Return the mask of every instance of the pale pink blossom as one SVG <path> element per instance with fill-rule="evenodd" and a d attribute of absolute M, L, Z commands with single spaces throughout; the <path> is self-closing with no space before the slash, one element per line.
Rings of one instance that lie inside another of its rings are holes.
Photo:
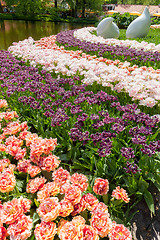
<path fill-rule="evenodd" d="M 42 221 L 43 221 L 47 222 L 55 220 L 59 215 L 61 208 L 61 206 L 57 197 L 51 197 L 46 199 L 41 203 L 40 204 L 38 208 L 37 207 L 37 212 L 40 217 L 41 217 Z"/>

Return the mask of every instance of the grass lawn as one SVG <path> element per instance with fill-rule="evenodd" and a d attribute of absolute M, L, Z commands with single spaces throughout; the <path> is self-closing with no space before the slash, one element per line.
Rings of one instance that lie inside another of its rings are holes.
<path fill-rule="evenodd" d="M 142 38 L 133 38 L 129 40 L 135 40 L 139 42 L 145 41 L 149 43 L 155 43 L 156 45 L 160 44 L 160 40 L 159 42 L 160 36 L 160 29 L 150 29 L 148 35 L 146 37 Z M 120 35 L 118 39 L 120 40 L 124 40 L 128 39 L 126 37 L 126 29 L 119 29 L 120 33 Z M 94 31 L 91 33 L 97 36 L 97 32 L 95 31 Z"/>
<path fill-rule="evenodd" d="M 145 41 L 151 43 L 155 43 L 156 45 L 160 44 L 160 29 L 150 29 L 148 35 L 146 37 L 142 38 L 135 38 L 131 40 L 136 40 L 140 42 Z M 126 29 L 120 29 L 120 34 L 119 39 L 122 40 L 126 40 Z"/>

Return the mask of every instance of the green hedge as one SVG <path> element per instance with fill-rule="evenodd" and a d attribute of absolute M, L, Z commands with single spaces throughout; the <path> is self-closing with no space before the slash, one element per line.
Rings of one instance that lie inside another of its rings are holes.
<path fill-rule="evenodd" d="M 127 28 L 131 22 L 137 18 L 139 16 L 133 15 L 131 15 L 127 12 L 123 14 L 117 13 L 115 13 L 111 15 L 106 15 L 102 18 L 111 17 L 115 18 L 114 19 L 114 21 L 120 29 L 127 29 Z M 151 17 L 151 23 L 152 25 L 159 24 L 160 24 L 160 17 Z M 96 23 L 96 27 L 98 24 L 99 23 Z"/>

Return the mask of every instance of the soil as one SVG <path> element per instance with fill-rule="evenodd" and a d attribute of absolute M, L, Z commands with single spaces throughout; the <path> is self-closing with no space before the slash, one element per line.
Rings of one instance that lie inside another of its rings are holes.
<path fill-rule="evenodd" d="M 132 230 L 131 228 L 133 239 L 136 240 L 160 240 L 160 192 L 154 187 L 153 186 L 151 190 L 154 199 L 155 211 L 155 215 L 151 215 L 151 214 L 145 201 L 146 200 L 143 200 L 136 205 L 133 209 L 132 212 L 136 212 L 136 213 L 133 218 L 131 223 L 132 225 Z"/>

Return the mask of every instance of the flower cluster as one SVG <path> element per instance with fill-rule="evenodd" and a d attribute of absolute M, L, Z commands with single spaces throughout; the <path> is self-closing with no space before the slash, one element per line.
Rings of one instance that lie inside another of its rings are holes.
<path fill-rule="evenodd" d="M 61 167 L 58 168 L 60 162 L 56 156 L 52 155 L 52 151 L 56 148 L 56 139 L 44 139 L 35 134 L 27 131 L 27 124 L 18 122 L 16 113 L 13 117 L 5 122 L 3 117 L 0 119 L 3 126 L 1 137 L 2 144 L 4 144 L 6 153 L 10 159 L 2 157 L 0 160 L 0 193 L 3 197 L 0 203 L 0 238 L 5 240 L 9 235 L 10 239 L 21 240 L 25 240 L 32 236 L 33 232 L 36 240 L 54 239 L 57 233 L 61 240 L 81 239 L 92 240 L 99 240 L 99 237 L 113 239 L 112 235 L 115 234 L 115 224 L 117 227 L 116 234 L 122 234 L 122 229 L 124 238 L 127 232 L 128 240 L 132 239 L 130 231 L 122 224 L 121 228 L 113 222 L 108 211 L 108 206 L 98 200 L 98 196 L 106 195 L 109 190 L 109 180 L 96 177 L 93 187 L 93 191 L 97 196 L 87 191 L 89 184 L 88 179 L 85 175 L 78 173 L 71 174 Z M 26 196 L 24 197 L 18 192 L 16 183 L 20 181 L 17 170 L 26 174 L 26 191 L 22 193 Z M 42 170 L 52 172 L 52 181 L 48 181 L 44 176 L 36 176 Z M 90 225 L 85 224 L 86 220 L 80 214 L 85 211 L 91 212 Z M 130 201 L 125 190 L 121 188 L 122 198 L 125 202 Z M 7 102 L 4 100 L 0 100 L 0 104 L 3 109 L 7 107 Z M 38 222 L 34 227 L 34 214 L 38 215 Z M 21 149 L 26 149 L 24 156 L 19 153 Z M 73 216 L 71 221 L 65 220 L 64 217 Z M 2 116 L 9 113 L 9 109 L 2 112 Z M 54 221 L 61 218 L 57 226 Z M 12 151 L 7 151 L 9 145 Z M 19 197 L 14 197 L 16 193 Z M 17 163 L 12 165 L 12 162 Z"/>
<path fill-rule="evenodd" d="M 128 196 L 125 190 L 121 188 L 118 186 L 118 188 L 117 186 L 115 190 L 113 190 L 112 195 L 113 198 L 120 200 L 121 199 L 127 203 L 129 202 L 130 198 L 128 198 Z"/>
<path fill-rule="evenodd" d="M 8 227 L 6 232 L 6 230 L 2 232 L 2 238 L 0 239 L 5 239 L 5 236 L 8 235 L 11 237 L 9 238 L 13 238 L 17 240 L 25 240 L 29 237 L 31 236 L 32 222 L 32 218 L 31 220 L 30 216 L 25 215 L 26 212 L 30 211 L 31 204 L 31 200 L 21 197 L 19 199 L 15 198 L 14 198 L 10 201 L 4 202 L 3 205 L 0 206 L 1 207 L 0 212 L 0 224 L 2 228 L 4 222 Z"/>
<path fill-rule="evenodd" d="M 57 36 L 57 41 L 61 44 L 62 44 L 66 47 L 77 47 L 85 52 L 97 52 L 98 56 L 100 57 L 107 56 L 107 57 L 112 59 L 117 58 L 123 61 L 127 60 L 128 61 L 133 65 L 134 63 L 138 63 L 138 65 L 141 65 L 141 60 L 143 60 L 143 64 L 149 65 L 150 67 L 149 61 L 153 61 L 157 63 L 157 68 L 159 67 L 160 49 L 160 44 L 156 46 L 154 45 L 156 44 L 149 44 L 143 41 L 140 43 L 136 41 L 130 40 L 104 39 L 103 37 L 99 37 L 95 36 L 88 31 L 90 29 L 94 32 L 95 28 L 82 28 L 83 29 L 73 30 L 58 33 Z"/>
<path fill-rule="evenodd" d="M 32 178 L 38 174 L 43 170 L 48 171 L 52 171 L 58 167 L 60 162 L 58 158 L 54 155 L 52 153 L 55 148 L 57 144 L 56 139 L 43 139 L 36 134 L 32 134 L 31 132 L 27 131 L 28 127 L 26 122 L 21 123 L 15 119 L 19 116 L 14 112 L 12 117 L 6 119 L 6 115 L 10 115 L 8 111 L 1 113 L 1 124 L 4 128 L 1 128 L 1 151 L 11 156 L 18 161 L 17 164 L 16 169 L 21 172 L 28 173 Z M 1 191 L 4 192 L 11 191 L 12 186 L 14 189 L 15 182 L 13 170 L 14 170 L 14 166 L 10 165 L 9 159 L 2 159 L 1 164 L 1 168 L 0 166 L 1 172 L 0 179 L 6 179 L 6 181 L 10 181 L 10 184 L 7 184 L 7 187 L 6 187 L 2 180 L 1 182 Z M 10 188 L 9 190 L 6 188 Z"/>
<path fill-rule="evenodd" d="M 53 181 L 43 185 L 43 187 L 38 191 L 37 195 L 40 202 L 37 212 L 41 219 L 41 223 L 36 225 L 34 233 L 35 233 L 35 236 L 41 236 L 40 240 L 44 238 L 45 234 L 49 237 L 53 239 L 56 232 L 61 240 L 78 239 L 84 239 L 84 238 L 89 240 L 93 239 L 98 240 L 100 235 L 101 238 L 108 236 L 108 234 L 112 234 L 112 221 L 109 214 L 107 205 L 99 201 L 93 194 L 89 193 L 84 193 L 88 187 L 88 180 L 85 175 L 76 173 L 71 176 L 68 171 L 60 167 L 60 168 L 53 172 Z M 109 183 L 107 179 L 97 178 L 94 183 L 93 190 L 97 195 L 103 195 L 108 193 L 109 187 Z M 81 215 L 77 215 L 84 211 L 90 211 L 91 213 L 90 225 L 86 225 L 85 220 Z M 65 217 L 70 215 L 74 216 L 71 222 L 62 218 L 58 224 L 58 228 L 57 229 L 55 223 L 52 227 L 53 222 L 58 216 Z M 127 202 L 129 201 L 127 194 L 124 189 L 120 189 L 123 193 L 122 199 Z M 55 198 L 56 194 L 64 195 L 63 199 L 60 202 L 57 196 Z M 50 225 L 52 226 L 51 231 L 46 230 Z M 124 229 L 129 233 L 129 230 L 123 226 Z M 44 195 L 46 194 L 48 188 L 48 195 Z M 42 234 L 42 226 L 44 230 Z M 117 234 L 120 233 L 118 229 Z M 131 234 L 130 235 L 130 239 L 132 239 Z M 113 225 L 115 224 L 113 221 Z"/>
<path fill-rule="evenodd" d="M 149 44 L 144 42 L 140 43 L 136 41 L 125 40 L 125 41 L 114 39 L 104 39 L 101 37 L 97 37 L 90 33 L 89 34 L 88 28 L 83 28 L 83 29 L 68 31 L 59 33 L 57 36 L 57 41 L 61 44 L 62 44 L 66 47 L 77 47 L 87 53 L 93 52 L 94 55 L 95 51 L 99 57 L 106 57 L 110 59 L 115 59 L 115 58 L 120 60 L 123 61 L 127 60 L 129 65 L 130 65 L 134 66 L 130 68 L 131 72 L 134 69 L 135 65 L 133 64 L 136 64 L 142 66 L 142 64 L 150 67 L 150 62 L 154 60 L 155 67 L 159 69 L 159 64 L 160 52 L 159 54 L 160 45 L 155 46 L 154 44 Z M 153 51 L 146 51 L 147 47 L 152 48 Z M 80 33 L 84 30 L 83 34 Z M 139 49 L 137 51 L 135 47 Z M 123 63 L 119 63 L 120 66 Z M 91 27 L 92 31 L 94 30 Z M 143 60 L 142 62 L 141 64 L 141 60 Z M 105 63 L 105 58 L 104 61 Z"/>
<path fill-rule="evenodd" d="M 110 45 L 117 46 L 123 46 L 133 48 L 140 50 L 151 51 L 156 51 L 160 52 L 160 44 L 156 45 L 153 43 L 149 43 L 144 41 L 140 42 L 139 42 L 135 40 L 128 40 L 130 39 L 122 40 L 112 38 L 104 39 L 103 37 L 97 36 L 91 33 L 97 29 L 94 27 L 83 27 L 85 28 L 78 29 L 74 31 L 74 37 L 81 40 L 82 41 L 86 41 L 94 43 L 98 43 Z"/>

